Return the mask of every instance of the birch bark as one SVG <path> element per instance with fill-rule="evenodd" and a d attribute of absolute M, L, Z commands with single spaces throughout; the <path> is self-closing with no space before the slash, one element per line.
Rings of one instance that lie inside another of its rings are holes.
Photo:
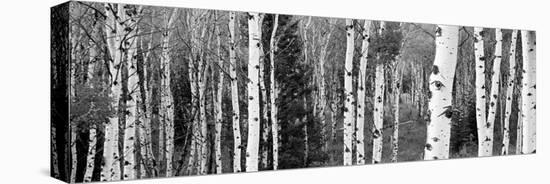
<path fill-rule="evenodd" d="M 383 138 L 383 130 L 384 108 L 385 80 L 384 73 L 385 75 L 384 66 L 385 64 L 381 57 L 380 51 L 378 51 L 377 56 L 377 62 L 375 70 L 375 90 L 374 109 L 373 116 L 374 120 L 374 124 L 372 128 L 373 151 L 372 156 L 372 164 L 380 163 L 382 158 Z M 385 32 L 385 22 L 381 21 L 379 26 L 378 33 L 379 37 L 382 37 Z"/>
<path fill-rule="evenodd" d="M 259 89 L 260 55 L 260 41 L 259 32 L 261 28 L 259 24 L 260 17 L 259 13 L 248 13 L 249 51 L 248 76 L 249 80 L 247 86 L 249 96 L 248 99 L 248 135 L 246 155 L 246 172 L 258 171 L 258 162 L 260 123 L 259 119 L 260 117 Z"/>
<path fill-rule="evenodd" d="M 484 53 L 484 32 L 483 28 L 475 27 L 474 30 L 474 47 L 476 71 L 475 75 L 476 101 L 476 117 L 478 137 L 478 156 L 482 156 L 487 153 L 482 151 L 484 139 L 487 135 L 486 129 L 483 127 L 486 127 L 487 116 L 486 115 L 486 102 L 487 100 L 486 95 L 485 72 L 485 63 L 486 57 Z"/>
<path fill-rule="evenodd" d="M 271 91 L 270 100 L 270 106 L 271 114 L 270 114 L 272 133 L 272 160 L 273 170 L 278 170 L 278 161 L 279 139 L 278 140 L 279 132 L 279 127 L 277 117 L 278 109 L 276 104 L 278 93 L 277 86 L 278 88 L 277 82 L 275 78 L 275 53 L 277 50 L 276 34 L 278 26 L 279 15 L 275 13 L 274 18 L 273 27 L 270 39 L 270 80 L 270 93 Z"/>
<path fill-rule="evenodd" d="M 510 119 L 512 112 L 512 104 L 514 97 L 513 92 L 515 87 L 516 77 L 516 54 L 515 56 L 516 51 L 517 35 L 517 30 L 512 30 L 511 41 L 509 55 L 509 69 L 506 94 L 506 98 L 505 113 L 503 129 L 503 139 L 501 155 L 505 155 L 509 154 L 510 132 Z"/>
<path fill-rule="evenodd" d="M 357 141 L 356 146 L 356 165 L 364 165 L 365 163 L 364 133 L 365 115 L 365 111 L 366 103 L 365 99 L 366 95 L 367 77 L 368 54 L 368 50 L 370 39 L 370 33 L 371 21 L 365 20 L 362 33 L 362 44 L 360 64 L 359 73 L 359 85 L 357 89 L 358 92 L 357 97 L 357 115 L 356 132 L 356 137 Z"/>
<path fill-rule="evenodd" d="M 522 89 L 522 151 L 521 153 L 525 154 L 536 153 L 536 39 L 535 32 L 531 31 L 521 31 L 522 41 L 523 70 Z"/>
<path fill-rule="evenodd" d="M 229 14 L 229 33 L 230 41 L 229 45 L 230 49 L 229 54 L 230 64 L 230 68 L 232 105 L 233 112 L 232 113 L 232 122 L 234 143 L 233 150 L 234 153 L 233 158 L 233 172 L 241 172 L 241 153 L 242 147 L 240 125 L 240 117 L 239 98 L 238 81 L 236 69 L 237 67 L 238 69 L 236 53 L 235 49 L 236 49 L 235 25 L 236 13 L 232 11 Z"/>
<path fill-rule="evenodd" d="M 105 5 L 106 18 L 105 23 L 106 40 L 111 58 L 111 63 L 109 64 L 110 80 L 110 89 L 111 107 L 113 112 L 105 129 L 104 157 L 104 164 L 102 168 L 101 179 L 103 181 L 107 181 L 120 180 L 120 157 L 118 149 L 119 145 L 119 140 L 118 136 L 119 128 L 119 120 L 120 116 L 119 103 L 122 92 L 121 77 L 121 60 L 122 58 L 120 45 L 121 43 L 121 35 L 122 31 L 117 22 L 116 23 L 118 9 L 115 9 L 115 5 L 107 3 Z"/>
<path fill-rule="evenodd" d="M 424 151 L 424 159 L 426 160 L 449 159 L 450 132 L 451 128 L 452 106 L 452 92 L 455 70 L 457 61 L 458 41 L 459 34 L 458 27 L 454 26 L 438 25 L 436 31 L 436 37 L 435 41 L 436 47 L 435 59 L 432 68 L 432 72 L 429 78 L 429 85 L 428 106 L 429 110 L 428 112 L 429 118 L 427 124 L 427 139 Z"/>
<path fill-rule="evenodd" d="M 352 110 L 354 102 L 353 86 L 352 79 L 353 64 L 354 46 L 354 27 L 352 19 L 346 19 L 346 55 L 345 60 L 344 93 L 346 97 L 344 112 L 344 136 L 343 159 L 343 163 L 345 166 L 352 165 L 352 151 L 353 149 L 352 144 L 354 127 L 353 126 L 354 122 L 353 121 L 354 119 Z"/>

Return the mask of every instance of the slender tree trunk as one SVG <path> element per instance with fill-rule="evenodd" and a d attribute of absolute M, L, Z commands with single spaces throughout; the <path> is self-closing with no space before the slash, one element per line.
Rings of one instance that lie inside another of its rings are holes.
<path fill-rule="evenodd" d="M 235 50 L 236 48 L 235 25 L 236 13 L 232 11 L 229 14 L 229 33 L 230 41 L 229 45 L 230 49 L 229 54 L 230 64 L 230 68 L 232 105 L 233 112 L 232 115 L 232 122 L 234 142 L 233 153 L 234 151 L 233 160 L 233 172 L 241 172 L 241 153 L 242 147 L 240 125 L 240 113 L 239 102 L 238 79 L 236 70 L 237 66 L 237 59 Z"/>
<path fill-rule="evenodd" d="M 143 69 L 144 73 L 144 84 L 146 88 L 143 93 L 146 93 L 145 99 L 144 101 L 146 105 L 146 111 L 144 120 L 145 138 L 146 158 L 146 165 L 147 169 L 151 170 L 151 176 L 156 176 L 157 173 L 154 156 L 152 152 L 153 151 L 152 144 L 152 119 L 158 119 L 153 117 L 157 115 L 153 113 L 153 102 L 154 104 L 153 95 L 153 89 L 157 87 L 157 83 L 154 79 L 154 76 L 157 72 L 154 71 L 158 62 L 154 62 L 150 57 L 152 51 L 153 45 L 153 31 L 150 31 L 150 37 L 149 42 L 147 47 L 147 51 L 144 58 L 146 64 L 150 65 L 150 72 L 145 68 Z M 151 14 L 153 15 L 156 13 L 152 10 Z M 152 18 L 150 22 L 153 22 Z"/>
<path fill-rule="evenodd" d="M 279 141 L 278 137 L 279 129 L 277 117 L 278 108 L 277 108 L 276 104 L 278 93 L 277 87 L 278 87 L 275 77 L 275 53 L 277 50 L 277 43 L 275 39 L 278 26 L 279 15 L 275 13 L 274 18 L 273 27 L 270 39 L 270 80 L 270 108 L 271 112 L 270 117 L 271 121 L 272 143 L 272 157 L 273 170 L 278 170 L 278 159 Z"/>
<path fill-rule="evenodd" d="M 501 155 L 505 155 L 509 154 L 510 132 L 510 119 L 512 112 L 512 104 L 514 97 L 513 92 L 515 87 L 516 77 L 516 56 L 515 54 L 516 50 L 517 34 L 517 30 L 512 30 L 511 41 L 509 55 L 509 71 L 506 95 L 506 99 L 505 112 L 503 130 L 503 139 Z"/>
<path fill-rule="evenodd" d="M 200 117 L 199 121 L 200 127 L 200 134 L 199 138 L 200 152 L 199 159 L 200 163 L 199 168 L 199 173 L 202 175 L 206 175 L 208 171 L 207 163 L 209 155 L 208 154 L 208 137 L 207 116 L 206 112 L 207 106 L 207 85 L 208 81 L 207 77 L 211 74 L 209 72 L 212 70 L 211 63 L 207 61 L 209 60 L 207 52 L 210 51 L 210 44 L 213 34 L 209 34 L 205 43 L 207 47 L 201 47 L 199 65 L 199 69 L 202 73 L 199 74 L 199 103 Z M 202 34 L 201 38 L 205 38 L 205 36 L 207 29 L 205 28 L 201 34 Z"/>
<path fill-rule="evenodd" d="M 522 87 L 522 148 L 521 153 L 525 154 L 536 153 L 536 39 L 535 32 L 529 31 L 521 31 L 522 41 L 523 70 Z"/>
<path fill-rule="evenodd" d="M 476 91 L 476 117 L 478 136 L 478 156 L 486 156 L 487 152 L 483 151 L 484 140 L 487 136 L 486 125 L 487 118 L 486 113 L 486 101 L 487 99 L 486 94 L 485 71 L 485 65 L 486 57 L 484 53 L 484 38 L 485 32 L 483 28 L 475 27 L 474 30 L 474 46 L 476 69 L 476 75 L 475 85 Z"/>
<path fill-rule="evenodd" d="M 259 87 L 260 57 L 260 37 L 261 28 L 259 24 L 260 16 L 258 13 L 248 13 L 249 43 L 249 53 L 248 74 L 249 80 L 247 84 L 248 94 L 248 135 L 246 155 L 246 172 L 258 171 L 259 134 L 260 132 L 260 111 L 259 92 L 258 85 Z"/>
<path fill-rule="evenodd" d="M 491 84 L 489 112 L 486 123 L 483 127 L 485 130 L 485 136 L 479 137 L 478 135 L 478 139 L 481 139 L 482 143 L 479 148 L 479 156 L 492 156 L 493 148 L 493 141 L 494 127 L 496 116 L 497 107 L 499 91 L 500 83 L 500 72 L 502 53 L 502 33 L 500 29 L 496 29 L 495 33 L 497 42 L 495 48 L 495 56 L 493 64 Z"/>
<path fill-rule="evenodd" d="M 371 21 L 365 20 L 362 33 L 362 44 L 360 64 L 359 73 L 359 82 L 357 98 L 357 113 L 356 136 L 357 141 L 356 146 L 356 165 L 364 165 L 365 163 L 364 133 L 365 115 L 365 111 L 366 103 L 365 99 L 366 95 L 367 77 L 368 51 L 369 44 L 370 40 L 370 33 Z"/>
<path fill-rule="evenodd" d="M 517 132 L 516 141 L 516 150 L 515 154 L 518 155 L 522 153 L 522 144 L 523 138 L 522 134 L 523 132 L 523 128 L 522 121 L 523 123 L 522 112 L 522 98 L 518 98 L 518 104 L 519 104 L 517 116 L 518 116 L 517 121 L 516 134 Z"/>
<path fill-rule="evenodd" d="M 103 153 L 104 157 L 104 164 L 102 168 L 101 179 L 103 181 L 121 180 L 120 174 L 121 173 L 120 168 L 119 142 L 118 134 L 119 130 L 119 122 L 120 116 L 119 103 L 122 92 L 121 73 L 120 69 L 121 67 L 121 61 L 122 57 L 120 48 L 122 27 L 121 29 L 115 18 L 119 16 L 115 14 L 115 5 L 106 3 L 105 5 L 106 17 L 106 24 L 105 31 L 107 35 L 107 43 L 112 62 L 109 64 L 110 80 L 110 90 L 111 106 L 114 112 L 109 119 L 109 121 L 105 129 L 105 140 Z"/>
<path fill-rule="evenodd" d="M 222 59 L 221 48 L 221 34 L 219 26 L 216 25 L 215 31 L 216 31 L 217 40 L 218 48 L 217 46 L 218 64 L 218 76 L 216 98 L 214 106 L 215 108 L 215 114 L 216 118 L 215 127 L 215 159 L 216 173 L 221 175 L 222 171 L 222 154 L 221 141 L 223 117 L 222 105 L 223 93 L 224 72 L 223 71 L 224 67 L 224 63 Z M 216 24 L 218 23 L 217 16 L 216 18 Z"/>
<path fill-rule="evenodd" d="M 318 63 L 319 71 L 319 76 L 318 80 L 319 90 L 318 94 L 319 104 L 319 110 L 316 115 L 320 119 L 320 123 L 322 128 L 321 135 L 321 139 L 323 142 L 322 148 L 321 148 L 323 152 L 328 152 L 328 147 L 330 142 L 327 135 L 328 135 L 326 121 L 328 117 L 326 113 L 327 101 L 327 87 L 325 65 L 327 59 L 327 55 L 329 51 L 328 49 L 330 45 L 330 40 L 333 32 L 334 26 L 336 19 L 329 19 L 329 27 L 328 32 L 322 45 L 319 57 L 319 65 Z"/>
<path fill-rule="evenodd" d="M 373 151 L 372 154 L 372 164 L 380 163 L 382 158 L 383 138 L 383 132 L 384 106 L 385 79 L 384 74 L 385 74 L 384 67 L 384 61 L 382 61 L 381 54 L 378 50 L 377 57 L 377 62 L 375 70 L 375 93 L 373 119 L 374 117 L 374 124 L 372 128 Z M 378 32 L 379 37 L 382 37 L 385 31 L 385 22 L 381 21 L 380 26 Z"/>
<path fill-rule="evenodd" d="M 195 158 L 198 154 L 196 153 L 198 149 L 197 144 L 197 140 L 199 135 L 198 122 L 199 117 L 198 112 L 198 96 L 197 87 L 198 69 L 194 66 L 196 66 L 198 53 L 198 48 L 199 42 L 197 38 L 197 31 L 199 26 L 193 26 L 189 28 L 190 30 L 190 36 L 191 44 L 196 46 L 190 48 L 191 52 L 189 55 L 188 68 L 188 75 L 190 86 L 191 92 L 191 96 L 190 119 L 192 119 L 191 126 L 191 141 L 189 155 L 188 163 L 186 168 L 186 172 L 189 176 L 193 174 L 193 169 L 196 168 L 195 163 Z M 196 25 L 193 16 L 193 11 L 188 11 L 186 17 L 186 21 L 187 25 Z"/>
<path fill-rule="evenodd" d="M 353 86 L 352 79 L 353 64 L 354 46 L 354 27 L 352 19 L 346 19 L 346 36 L 347 40 L 346 47 L 345 68 L 344 85 L 344 93 L 346 97 L 344 112 L 344 136 L 343 159 L 344 165 L 352 165 L 352 152 L 353 148 L 352 145 L 354 126 L 353 128 L 354 121 L 353 112 L 352 110 L 354 102 Z"/>
<path fill-rule="evenodd" d="M 398 139 L 399 141 L 399 123 L 400 125 L 399 117 L 400 119 L 399 113 L 400 113 L 399 109 L 399 105 L 401 85 L 401 77 L 402 75 L 397 62 L 399 62 L 400 61 L 396 60 L 393 67 L 393 73 L 392 77 L 393 79 L 392 84 L 393 100 L 393 116 L 394 114 L 393 123 L 392 142 L 392 151 L 391 162 L 397 162 L 398 158 L 399 144 Z"/>
<path fill-rule="evenodd" d="M 126 61 L 126 67 L 128 75 L 127 89 L 129 98 L 126 98 L 126 107 L 125 112 L 130 112 L 125 114 L 124 143 L 123 156 L 124 160 L 123 165 L 123 180 L 132 180 L 137 178 L 135 153 L 136 127 L 137 122 L 139 122 L 139 111 L 138 100 L 141 96 L 139 89 L 139 78 L 137 70 L 137 61 L 136 57 L 137 41 L 136 37 L 138 28 L 137 23 L 138 14 L 135 13 L 140 11 L 135 10 L 139 7 L 131 6 L 119 6 L 119 11 L 122 15 L 120 17 L 123 21 L 124 30 L 132 30 L 126 33 L 127 35 L 123 45 L 124 60 Z"/>
<path fill-rule="evenodd" d="M 159 151 L 160 149 L 166 158 L 166 176 L 168 177 L 172 176 L 172 167 L 173 169 L 172 161 L 174 149 L 174 104 L 173 95 L 171 89 L 171 59 L 169 53 L 170 48 L 169 44 L 172 31 L 171 30 L 176 19 L 178 15 L 179 9 L 175 7 L 171 14 L 166 14 L 170 16 L 165 18 L 165 25 L 162 40 L 161 46 L 162 50 L 161 57 L 161 110 L 162 116 L 161 125 L 164 129 L 164 135 L 160 135 L 160 137 L 165 139 L 159 139 Z M 160 142 L 161 140 L 165 141 L 165 148 L 161 150 L 163 142 Z M 161 156 L 158 158 L 162 158 L 162 154 Z"/>
<path fill-rule="evenodd" d="M 80 40 L 84 30 L 79 28 L 76 24 L 72 26 L 71 45 L 71 52 L 70 50 L 71 55 L 70 70 L 71 70 L 70 75 L 70 95 L 71 103 L 75 103 L 77 96 L 76 86 L 79 82 L 78 78 L 81 75 L 77 74 L 80 70 L 77 68 L 81 68 L 84 62 L 80 54 L 82 54 Z M 70 127 L 70 137 L 71 161 L 70 168 L 71 166 L 70 175 L 70 182 L 74 183 L 76 179 L 77 166 L 78 162 L 77 157 L 76 138 L 78 133 L 76 129 L 76 125 L 72 122 L 69 127 Z"/>
<path fill-rule="evenodd" d="M 449 151 L 451 127 L 452 108 L 452 95 L 453 83 L 457 60 L 458 43 L 459 31 L 457 26 L 452 26 L 438 25 L 436 31 L 436 37 L 435 41 L 436 47 L 435 59 L 429 81 L 429 88 L 431 96 L 428 103 L 429 112 L 429 118 L 427 124 L 427 139 L 424 152 L 424 160 L 449 159 Z"/>

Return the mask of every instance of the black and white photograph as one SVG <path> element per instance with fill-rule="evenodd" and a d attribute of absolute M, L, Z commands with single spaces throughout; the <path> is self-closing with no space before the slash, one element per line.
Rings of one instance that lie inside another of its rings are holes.
<path fill-rule="evenodd" d="M 535 154 L 537 146 L 536 99 L 537 31 L 520 29 L 406 22 L 192 8 L 171 7 L 79 1 L 70 1 L 51 8 L 50 88 L 50 176 L 66 182 L 77 183 L 143 179 L 342 166 L 381 164 L 416 161 Z"/>

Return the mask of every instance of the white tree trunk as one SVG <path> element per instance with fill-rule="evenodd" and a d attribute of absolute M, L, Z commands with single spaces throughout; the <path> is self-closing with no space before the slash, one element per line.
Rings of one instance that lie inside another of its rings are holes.
<path fill-rule="evenodd" d="M 453 83 L 457 60 L 457 52 L 459 32 L 457 26 L 437 25 L 435 44 L 436 44 L 435 58 L 431 74 L 429 80 L 429 90 L 431 95 L 428 96 L 429 100 L 428 106 L 429 110 L 429 118 L 427 124 L 427 139 L 425 147 L 424 160 L 449 159 L 450 132 L 451 128 L 452 104 L 452 95 Z"/>
<path fill-rule="evenodd" d="M 236 48 L 235 25 L 236 13 L 232 11 L 229 14 L 229 33 L 230 41 L 229 45 L 230 49 L 229 54 L 230 64 L 230 68 L 232 105 L 233 112 L 232 115 L 232 122 L 234 142 L 233 151 L 234 152 L 233 159 L 233 172 L 241 172 L 241 153 L 242 147 L 240 125 L 240 113 L 239 102 L 238 79 L 236 70 L 237 66 Z"/>
<path fill-rule="evenodd" d="M 399 113 L 400 113 L 399 109 L 400 91 L 401 79 L 402 75 L 398 65 L 399 60 L 396 60 L 393 66 L 392 70 L 393 70 L 392 80 L 393 112 L 394 117 L 393 122 L 393 128 L 391 143 L 392 147 L 392 151 L 391 162 L 397 162 L 398 157 L 399 145 L 399 123 L 400 125 L 399 118 Z"/>
<path fill-rule="evenodd" d="M 279 130 L 277 115 L 278 110 L 276 104 L 277 99 L 278 95 L 277 83 L 275 77 L 275 53 L 278 47 L 275 39 L 278 26 L 279 15 L 275 13 L 274 18 L 273 27 L 270 39 L 270 80 L 270 91 L 271 92 L 270 99 L 270 108 L 271 112 L 270 117 L 272 125 L 271 124 L 272 140 L 272 157 L 273 170 L 278 170 L 278 150 L 280 146 L 278 142 Z"/>
<path fill-rule="evenodd" d="M 500 154 L 505 155 L 509 154 L 510 132 L 510 119 L 512 112 L 512 104 L 514 97 L 513 93 L 515 85 L 516 79 L 516 56 L 515 54 L 516 50 L 517 34 L 517 30 L 512 30 L 511 41 L 509 55 L 509 72 L 507 84 L 505 113 L 503 129 L 503 135 L 502 150 Z"/>
<path fill-rule="evenodd" d="M 352 77 L 353 66 L 354 44 L 354 28 L 352 19 L 346 19 L 346 41 L 346 55 L 345 60 L 344 93 L 346 97 L 344 112 L 344 134 L 343 161 L 345 166 L 352 165 L 352 152 L 353 148 L 352 146 L 354 127 L 353 128 L 354 122 L 353 111 L 352 111 L 354 104 L 354 99 Z"/>
<path fill-rule="evenodd" d="M 259 88 L 260 56 L 260 41 L 259 32 L 261 28 L 259 24 L 260 16 L 258 13 L 248 13 L 249 43 L 249 53 L 248 74 L 249 80 L 247 84 L 248 94 L 248 135 L 246 155 L 246 172 L 258 171 L 258 154 L 259 150 L 260 116 Z"/>
<path fill-rule="evenodd" d="M 146 101 L 145 99 L 146 107 L 146 114 L 144 119 L 145 137 L 146 157 L 146 164 L 149 169 L 154 169 L 154 156 L 152 152 L 153 151 L 152 146 L 152 125 L 151 125 L 153 117 L 153 105 L 152 107 L 153 101 L 153 89 L 156 84 L 152 76 L 148 76 L 154 73 L 152 72 L 148 74 L 147 69 L 143 69 L 145 78 L 144 81 L 146 89 Z M 150 66 L 157 65 L 150 58 L 151 49 L 153 48 L 153 33 L 151 30 L 147 51 L 145 55 L 145 63 L 149 63 Z M 151 171 L 151 176 L 155 176 L 155 173 L 159 173 L 157 172 Z M 154 15 L 154 11 L 152 11 L 151 14 Z M 146 79 L 149 78 L 149 80 Z"/>
<path fill-rule="evenodd" d="M 206 111 L 207 107 L 207 88 L 208 76 L 210 76 L 210 71 L 212 70 L 211 65 L 208 61 L 208 55 L 204 53 L 210 51 L 210 42 L 212 38 L 212 34 L 209 34 L 205 43 L 207 47 L 201 48 L 200 52 L 199 69 L 202 73 L 199 74 L 199 105 L 200 115 L 199 119 L 200 129 L 199 143 L 200 149 L 199 162 L 200 160 L 199 170 L 201 175 L 206 175 L 208 170 L 207 163 L 208 157 L 211 157 L 208 153 L 209 147 L 208 143 L 207 120 L 207 115 Z M 205 36 L 207 29 L 205 28 L 201 34 L 202 34 L 201 38 L 205 38 Z"/>
<path fill-rule="evenodd" d="M 373 115 L 374 123 L 372 129 L 373 150 L 372 155 L 372 164 L 380 163 L 382 158 L 383 140 L 383 130 L 384 108 L 385 80 L 384 73 L 385 75 L 384 67 L 385 63 L 381 59 L 381 53 L 377 53 L 377 62 L 375 70 L 375 79 L 374 110 Z M 381 36 L 385 33 L 385 22 L 381 21 L 379 26 L 378 35 Z"/>
<path fill-rule="evenodd" d="M 122 93 L 121 72 L 119 71 L 122 57 L 120 48 L 122 28 L 121 29 L 116 21 L 117 15 L 113 14 L 118 10 L 114 10 L 115 5 L 106 3 L 105 8 L 106 12 L 105 29 L 107 36 L 106 40 L 112 63 L 109 64 L 110 80 L 110 90 L 111 106 L 114 113 L 109 117 L 109 121 L 105 129 L 105 140 L 103 153 L 104 157 L 104 164 L 102 168 L 101 179 L 103 181 L 113 181 L 120 180 L 120 157 L 118 149 L 119 135 L 118 137 L 119 123 L 119 101 Z"/>
<path fill-rule="evenodd" d="M 495 46 L 494 60 L 493 64 L 491 84 L 490 95 L 490 102 L 487 120 L 485 124 L 482 127 L 485 133 L 484 136 L 478 136 L 478 139 L 481 139 L 482 142 L 479 148 L 478 152 L 478 156 L 492 156 L 493 150 L 493 145 L 494 125 L 496 117 L 496 113 L 497 107 L 500 83 L 500 72 L 502 53 L 502 33 L 500 29 L 496 29 L 495 32 L 496 40 L 497 42 Z"/>
<path fill-rule="evenodd" d="M 521 31 L 522 41 L 523 68 L 522 91 L 522 126 L 523 124 L 522 133 L 522 154 L 528 154 L 536 152 L 536 39 L 535 32 L 531 31 Z"/>
<path fill-rule="evenodd" d="M 365 163 L 364 133 L 365 115 L 365 111 L 366 103 L 365 99 L 366 95 L 367 77 L 368 51 L 369 44 L 370 40 L 370 31 L 371 21 L 365 20 L 362 33 L 362 44 L 360 64 L 359 73 L 359 85 L 357 89 L 358 92 L 357 97 L 357 110 L 356 136 L 356 141 L 357 139 L 356 148 L 356 165 L 364 165 Z"/>
<path fill-rule="evenodd" d="M 220 27 L 217 25 L 215 29 L 216 33 L 218 48 L 217 46 L 218 64 L 218 76 L 216 98 L 214 106 L 215 108 L 215 116 L 216 120 L 215 125 L 215 159 L 216 173 L 221 175 L 222 171 L 222 158 L 221 137 L 222 133 L 223 113 L 222 108 L 223 100 L 222 102 L 223 97 L 224 77 L 224 63 L 222 59 L 221 48 L 221 38 Z M 218 23 L 217 16 L 216 18 L 216 23 Z"/>
<path fill-rule="evenodd" d="M 486 103 L 487 99 L 486 95 L 485 72 L 485 65 L 486 57 L 484 53 L 484 33 L 483 28 L 475 27 L 474 30 L 474 42 L 475 64 L 475 73 L 476 103 L 476 121 L 478 136 L 478 156 L 483 156 L 487 153 L 483 151 L 484 139 L 486 136 L 487 138 L 486 125 L 487 118 L 486 113 Z"/>
<path fill-rule="evenodd" d="M 517 121 L 516 134 L 517 132 L 516 141 L 516 150 L 515 154 L 517 155 L 522 153 L 522 144 L 523 138 L 522 134 L 523 132 L 523 128 L 522 121 L 523 123 L 522 114 L 522 99 L 520 98 L 518 98 L 518 102 L 519 106 L 517 116 L 518 116 Z"/>
<path fill-rule="evenodd" d="M 139 89 L 139 79 L 137 69 L 137 61 L 136 57 L 137 41 L 136 37 L 137 33 L 137 15 L 133 11 L 134 6 L 119 6 L 119 9 L 121 21 L 125 21 L 122 23 L 126 35 L 123 46 L 123 50 L 126 63 L 126 68 L 128 72 L 127 92 L 129 97 L 126 102 L 126 107 L 125 111 L 130 112 L 125 114 L 124 142 L 123 157 L 124 158 L 123 165 L 123 180 L 132 180 L 137 178 L 135 152 L 136 154 L 135 145 L 136 122 L 139 121 L 138 112 L 139 107 L 137 101 L 141 97 Z M 125 31 L 130 30 L 132 31 Z"/>
<path fill-rule="evenodd" d="M 174 102 L 172 94 L 170 80 L 171 82 L 171 59 L 169 53 L 170 48 L 169 44 L 172 31 L 171 30 L 176 18 L 177 18 L 179 9 L 174 7 L 171 14 L 167 14 L 165 20 L 164 34 L 163 34 L 161 46 L 162 51 L 161 56 L 161 112 L 160 110 L 162 120 L 161 121 L 161 126 L 164 125 L 164 136 L 160 134 L 160 138 L 164 138 L 165 142 L 160 142 L 162 139 L 159 140 L 159 145 L 165 143 L 165 147 L 162 152 L 166 158 L 166 176 L 168 177 L 173 176 L 172 171 L 172 161 L 174 149 Z M 159 157 L 162 158 L 162 155 Z"/>

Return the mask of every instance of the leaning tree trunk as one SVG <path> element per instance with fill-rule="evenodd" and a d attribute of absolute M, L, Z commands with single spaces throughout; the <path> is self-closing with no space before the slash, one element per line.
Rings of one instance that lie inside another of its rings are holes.
<path fill-rule="evenodd" d="M 259 24 L 260 17 L 259 13 L 248 13 L 249 51 L 248 76 L 249 80 L 247 84 L 248 94 L 248 134 L 246 156 L 246 172 L 258 171 L 258 158 L 259 146 L 260 120 L 259 122 L 260 114 L 259 89 L 260 55 L 260 41 L 259 32 L 261 28 Z"/>
<path fill-rule="evenodd" d="M 233 112 L 232 115 L 232 122 L 234 143 L 233 150 L 233 172 L 241 172 L 241 152 L 242 148 L 241 144 L 240 117 L 238 81 L 236 68 L 238 68 L 237 63 L 236 51 L 235 30 L 235 21 L 236 17 L 235 12 L 229 12 L 229 35 L 230 41 L 229 45 L 230 51 L 229 49 L 230 68 L 232 105 Z"/>
<path fill-rule="evenodd" d="M 372 158 L 372 164 L 380 163 L 382 158 L 383 140 L 383 132 L 384 106 L 385 79 L 384 76 L 384 63 L 382 59 L 380 51 L 378 51 L 375 72 L 375 81 L 374 108 L 373 117 L 374 123 L 372 127 L 372 139 L 373 143 Z M 385 22 L 381 21 L 378 32 L 379 37 L 382 38 L 385 31 Z"/>
<path fill-rule="evenodd" d="M 345 64 L 344 89 L 344 93 L 346 97 L 344 112 L 344 136 L 343 159 L 344 165 L 352 165 L 352 152 L 353 148 L 352 145 L 354 126 L 353 128 L 354 121 L 353 112 L 350 110 L 353 108 L 354 102 L 352 76 L 353 65 L 354 45 L 354 28 L 352 19 L 346 19 L 346 33 L 347 31 L 346 39 L 347 37 Z"/>
<path fill-rule="evenodd" d="M 217 49 L 218 61 L 218 76 L 216 96 L 214 107 L 215 107 L 215 119 L 216 117 L 215 126 L 215 159 L 216 173 L 221 175 L 222 171 L 222 153 L 221 142 L 223 115 L 222 107 L 223 91 L 224 74 L 223 70 L 224 63 L 222 59 L 221 50 L 221 36 L 220 27 L 216 25 L 215 30 L 218 45 Z M 217 16 L 216 18 L 216 24 L 218 23 Z"/>
<path fill-rule="evenodd" d="M 270 95 L 270 108 L 271 112 L 270 117 L 271 121 L 272 143 L 272 160 L 273 170 L 278 170 L 278 162 L 279 138 L 278 140 L 279 132 L 279 128 L 277 120 L 277 112 L 278 110 L 276 104 L 278 94 L 277 83 L 275 77 L 275 53 L 277 49 L 277 45 L 275 38 L 278 26 L 279 15 L 275 13 L 274 18 L 273 27 L 270 39 L 270 90 L 271 94 Z"/>
<path fill-rule="evenodd" d="M 457 59 L 457 52 L 459 32 L 457 26 L 437 25 L 436 36 L 435 42 L 436 46 L 434 63 L 432 68 L 432 72 L 429 79 L 429 88 L 431 96 L 428 103 L 429 113 L 429 118 L 427 122 L 427 139 L 424 152 L 424 160 L 449 159 L 449 149 L 451 128 L 452 106 L 452 95 L 453 83 Z"/>
<path fill-rule="evenodd" d="M 522 90 L 522 146 L 521 153 L 525 154 L 534 153 L 536 152 L 536 39 L 535 32 L 529 31 L 521 31 L 522 40 L 523 69 Z"/>
<path fill-rule="evenodd" d="M 356 146 L 356 165 L 364 165 L 365 163 L 364 133 L 365 115 L 365 111 L 366 103 L 365 98 L 366 94 L 367 76 L 368 49 L 370 40 L 370 31 L 371 21 L 365 20 L 362 33 L 362 44 L 360 64 L 359 73 L 359 83 L 357 89 L 358 92 L 357 97 L 357 112 L 356 117 L 357 120 L 355 132 L 357 141 Z"/>
<path fill-rule="evenodd" d="M 486 123 L 482 127 L 485 132 L 485 136 L 478 136 L 478 139 L 481 139 L 482 142 L 479 148 L 478 153 L 479 156 L 492 156 L 493 149 L 494 131 L 494 125 L 496 117 L 496 113 L 497 107 L 500 83 L 500 73 L 502 53 L 502 33 L 500 29 L 495 30 L 496 41 L 494 58 L 491 83 L 489 112 Z"/>
<path fill-rule="evenodd" d="M 512 112 L 512 104 L 514 97 L 513 91 L 514 91 L 516 79 L 516 50 L 517 34 L 517 30 L 512 30 L 511 41 L 509 55 L 509 74 L 507 84 L 505 112 L 504 122 L 503 129 L 503 138 L 501 155 L 505 155 L 509 154 L 510 132 L 510 119 Z"/>
<path fill-rule="evenodd" d="M 121 64 L 121 57 L 122 57 L 120 48 L 122 28 L 119 27 L 115 17 L 119 17 L 114 12 L 115 5 L 106 3 L 105 8 L 106 12 L 105 29 L 108 48 L 111 58 L 112 63 L 109 64 L 110 80 L 110 95 L 111 100 L 110 104 L 114 113 L 109 117 L 109 121 L 105 129 L 105 140 L 103 153 L 104 163 L 102 168 L 101 179 L 103 181 L 107 181 L 120 180 L 120 166 L 119 143 L 118 133 L 119 131 L 119 103 L 122 93 L 121 72 L 119 71 Z"/>
<path fill-rule="evenodd" d="M 487 137 L 486 126 L 487 117 L 486 116 L 486 95 L 485 72 L 485 63 L 486 57 L 484 53 L 484 33 L 483 28 L 475 27 L 474 30 L 474 46 L 476 71 L 475 75 L 476 101 L 476 121 L 478 136 L 478 156 L 483 156 L 487 153 L 483 151 L 484 140 L 483 138 Z"/>

